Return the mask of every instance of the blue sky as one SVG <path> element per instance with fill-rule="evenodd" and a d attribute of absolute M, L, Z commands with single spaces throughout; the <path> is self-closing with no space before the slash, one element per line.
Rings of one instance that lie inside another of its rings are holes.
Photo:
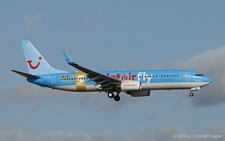
<path fill-rule="evenodd" d="M 224 26 L 225 18 L 225 1 L 139 1 L 41 1 L 29 1 L 25 0 L 12 2 L 3 0 L 0 5 L 0 63 L 1 67 L 0 80 L 0 140 L 81 140 L 85 141 L 106 140 L 142 140 L 151 141 L 172 140 L 202 140 L 202 138 L 181 139 L 172 137 L 176 134 L 203 134 L 224 135 L 218 139 L 210 138 L 204 139 L 210 141 L 225 140 L 225 87 L 225 77 L 223 69 L 225 68 L 225 30 Z M 67 65 L 63 57 L 62 49 L 66 50 L 76 62 L 96 71 L 106 70 L 149 69 L 166 69 L 171 68 L 190 69 L 198 71 L 213 79 L 213 83 L 196 92 L 194 97 L 190 99 L 188 90 L 180 91 L 151 91 L 151 96 L 142 98 L 132 98 L 128 95 L 121 93 L 121 102 L 116 102 L 108 98 L 105 93 L 71 93 L 43 88 L 30 84 L 23 78 L 11 72 L 12 69 L 28 72 L 21 44 L 21 40 L 30 40 L 39 51 L 52 66 L 59 69 L 69 71 L 76 71 L 71 66 Z"/>

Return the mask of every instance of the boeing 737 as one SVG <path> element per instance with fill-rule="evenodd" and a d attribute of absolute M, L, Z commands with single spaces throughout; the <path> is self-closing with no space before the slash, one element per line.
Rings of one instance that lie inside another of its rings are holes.
<path fill-rule="evenodd" d="M 44 58 L 28 40 L 24 40 L 22 43 L 23 48 L 29 73 L 13 70 L 12 71 L 27 78 L 28 82 L 44 87 L 61 90 L 75 92 L 106 92 L 109 98 L 114 98 L 115 102 L 120 100 L 119 92 L 123 92 L 133 97 L 150 96 L 150 90 L 167 90 L 190 89 L 190 96 L 193 97 L 194 96 L 193 91 L 200 90 L 200 88 L 207 85 L 213 81 L 211 79 L 203 75 L 202 73 L 190 70 L 139 70 L 117 71 L 102 71 L 98 72 L 84 67 L 74 62 L 67 53 L 67 52 L 63 50 L 64 57 L 67 63 L 80 71 L 73 72 L 69 72 L 56 69 L 50 66 Z"/>

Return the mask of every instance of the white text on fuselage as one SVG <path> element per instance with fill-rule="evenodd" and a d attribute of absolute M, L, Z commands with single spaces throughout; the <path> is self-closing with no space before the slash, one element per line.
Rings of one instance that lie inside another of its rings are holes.
<path fill-rule="evenodd" d="M 150 74 L 150 75 L 145 72 L 140 72 L 136 75 L 136 74 L 128 73 L 128 75 L 124 74 L 122 75 L 119 73 L 118 73 L 115 75 L 111 75 L 108 73 L 107 72 L 106 76 L 117 79 L 122 80 L 135 80 L 135 77 L 137 76 L 138 77 L 138 81 L 139 81 L 143 80 L 144 82 L 147 81 L 147 83 L 151 83 L 150 82 L 152 78 L 153 74 Z"/>

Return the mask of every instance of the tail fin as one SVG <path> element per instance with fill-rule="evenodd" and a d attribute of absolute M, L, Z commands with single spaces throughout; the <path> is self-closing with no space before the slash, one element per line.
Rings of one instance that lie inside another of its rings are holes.
<path fill-rule="evenodd" d="M 30 74 L 42 74 L 53 73 L 57 73 L 66 72 L 64 71 L 58 70 L 50 66 L 46 60 L 44 58 L 36 49 L 31 43 L 29 40 L 23 40 L 22 43 L 23 48 L 26 60 L 29 73 Z"/>

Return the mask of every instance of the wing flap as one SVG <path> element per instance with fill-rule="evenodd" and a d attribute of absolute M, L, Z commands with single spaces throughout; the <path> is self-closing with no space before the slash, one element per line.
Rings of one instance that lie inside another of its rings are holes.
<path fill-rule="evenodd" d="M 98 76 L 95 77 L 89 77 L 92 78 L 88 80 L 88 82 L 96 80 L 102 78 Z"/>

